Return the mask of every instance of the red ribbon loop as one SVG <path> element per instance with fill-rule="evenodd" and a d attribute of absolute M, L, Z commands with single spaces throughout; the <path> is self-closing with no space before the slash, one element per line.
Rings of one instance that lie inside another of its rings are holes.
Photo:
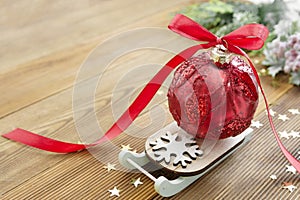
<path fill-rule="evenodd" d="M 183 15 L 179 14 L 177 14 L 168 26 L 169 29 L 183 36 L 193 40 L 199 41 L 214 42 L 217 40 L 217 36 L 216 36 L 209 31 L 208 30 L 189 18 Z"/>
<path fill-rule="evenodd" d="M 245 25 L 230 33 L 220 38 L 213 34 L 196 22 L 185 16 L 181 14 L 177 14 L 171 22 L 169 26 L 168 25 L 169 29 L 181 35 L 190 39 L 198 41 L 207 42 L 214 46 L 218 44 L 222 44 L 229 50 L 234 53 L 239 53 L 235 49 L 237 47 L 249 50 L 257 50 L 263 47 L 264 43 L 268 36 L 269 32 L 267 28 L 263 25 L 259 24 L 249 24 Z"/>
<path fill-rule="evenodd" d="M 75 144 L 63 142 L 44 137 L 21 129 L 17 129 L 9 133 L 3 135 L 3 137 L 23 143 L 33 147 L 49 151 L 61 153 L 67 153 L 85 149 L 85 148 L 96 145 L 107 140 L 110 140 L 116 137 L 124 131 L 136 118 L 145 107 L 146 107 L 169 74 L 181 63 L 195 54 L 198 50 L 210 48 L 219 44 L 223 44 L 231 52 L 244 56 L 248 61 L 252 69 L 263 96 L 265 104 L 267 109 L 269 121 L 277 142 L 281 150 L 285 156 L 298 172 L 300 172 L 300 162 L 292 155 L 287 150 L 282 144 L 273 124 L 272 118 L 269 112 L 269 108 L 267 100 L 263 90 L 256 70 L 248 55 L 239 48 L 243 48 L 249 50 L 257 50 L 261 48 L 268 36 L 269 32 L 267 28 L 260 24 L 250 24 L 243 26 L 232 32 L 220 38 L 219 38 L 197 23 L 184 15 L 178 14 L 174 18 L 168 27 L 173 31 L 183 36 L 193 40 L 207 42 L 206 44 L 200 44 L 189 48 L 181 52 L 170 60 L 149 82 L 130 106 L 124 113 L 112 126 L 105 134 L 105 135 L 93 144 Z"/>

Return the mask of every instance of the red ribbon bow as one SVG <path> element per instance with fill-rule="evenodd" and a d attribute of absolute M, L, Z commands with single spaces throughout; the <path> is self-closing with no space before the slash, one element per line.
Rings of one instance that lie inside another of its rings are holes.
<path fill-rule="evenodd" d="M 173 31 L 183 36 L 193 40 L 199 41 L 203 41 L 208 42 L 208 46 L 216 46 L 217 44 L 221 44 L 225 46 L 228 50 L 235 53 L 240 54 L 240 51 L 236 48 L 243 48 L 249 50 L 257 50 L 263 47 L 264 43 L 268 36 L 269 32 L 267 28 L 263 25 L 259 24 L 250 24 L 243 26 L 232 32 L 220 38 L 216 36 L 200 25 L 194 21 L 183 15 L 179 14 L 174 17 L 172 21 L 168 27 Z"/>
<path fill-rule="evenodd" d="M 181 63 L 195 54 L 199 49 L 206 49 L 221 44 L 225 46 L 229 51 L 246 57 L 253 71 L 263 96 L 268 114 L 269 122 L 278 144 L 281 150 L 285 156 L 298 172 L 300 172 L 300 162 L 288 152 L 281 142 L 273 124 L 272 118 L 269 112 L 269 108 L 268 103 L 255 68 L 249 57 L 241 48 L 249 50 L 257 50 L 263 47 L 264 43 L 268 36 L 269 32 L 267 28 L 260 24 L 248 24 L 220 38 L 219 38 L 194 21 L 183 15 L 177 14 L 168 27 L 173 31 L 183 36 L 193 40 L 206 42 L 208 43 L 193 46 L 181 52 L 170 60 L 149 82 L 130 106 L 105 134 L 105 135 L 93 144 L 76 144 L 63 142 L 44 137 L 22 129 L 16 129 L 9 133 L 3 135 L 3 137 L 37 148 L 48 151 L 60 153 L 69 153 L 85 149 L 116 137 L 120 134 L 132 123 L 142 110 L 146 107 L 169 74 Z"/>

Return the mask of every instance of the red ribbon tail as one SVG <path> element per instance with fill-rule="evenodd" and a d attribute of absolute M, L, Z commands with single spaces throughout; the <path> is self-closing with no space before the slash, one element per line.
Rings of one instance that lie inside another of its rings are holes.
<path fill-rule="evenodd" d="M 94 146 L 108 140 L 112 140 L 119 135 L 133 122 L 143 109 L 147 106 L 162 84 L 171 72 L 181 63 L 195 54 L 198 50 L 207 48 L 211 46 L 211 44 L 204 45 L 196 45 L 184 50 L 170 60 L 149 82 L 130 106 L 105 134 L 105 135 L 93 144 L 77 144 L 64 142 L 48 138 L 22 129 L 16 129 L 2 136 L 8 139 L 25 144 L 29 146 L 48 151 L 52 152 L 61 153 L 67 153 L 74 152 L 86 149 L 88 147 Z"/>
<path fill-rule="evenodd" d="M 286 158 L 298 172 L 299 174 L 300 172 L 300 162 L 285 148 L 279 137 L 272 119 L 272 117 L 269 110 L 269 107 L 267 99 L 263 89 L 257 72 L 254 66 L 254 65 L 249 57 L 245 52 L 240 49 L 236 47 L 235 47 L 236 48 L 234 51 L 239 54 L 245 56 L 249 63 L 251 67 L 256 78 L 257 82 L 262 94 L 267 111 L 269 123 L 276 140 L 280 149 Z"/>
<path fill-rule="evenodd" d="M 1 135 L 5 138 L 19 142 L 25 144 L 29 146 L 48 151 L 52 152 L 61 153 L 67 153 L 79 151 L 85 149 L 86 147 L 85 145 L 79 144 L 68 143 L 55 140 L 40 135 L 18 128 L 14 130 L 13 131 L 3 135 Z"/>

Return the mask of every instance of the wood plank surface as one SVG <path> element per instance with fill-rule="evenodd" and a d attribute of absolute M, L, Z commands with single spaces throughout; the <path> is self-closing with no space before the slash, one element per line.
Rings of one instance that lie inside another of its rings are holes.
<path fill-rule="evenodd" d="M 73 86 L 80 66 L 91 50 L 110 36 L 139 27 L 166 27 L 174 12 L 191 3 L 191 1 L 179 0 L 165 2 L 156 0 L 141 2 L 136 0 L 116 1 L 52 1 L 33 1 L 24 0 L 14 3 L 7 1 L 0 1 L 0 9 L 3 14 L 0 18 L 1 29 L 0 48 L 0 91 L 2 95 L 0 99 L 0 132 L 4 133 L 19 127 L 53 138 L 73 142 L 97 139 L 101 136 L 99 129 L 92 129 L 83 136 L 76 128 L 74 116 L 74 112 L 79 112 L 79 123 L 87 127 L 94 127 L 91 121 L 95 113 L 100 126 L 105 132 L 109 127 L 140 91 L 142 87 L 165 62 L 177 52 L 195 43 L 171 33 L 162 36 L 154 35 L 150 38 L 146 32 L 138 35 L 135 39 L 144 45 L 138 37 L 147 39 L 148 44 L 157 44 L 157 49 L 143 49 L 121 56 L 110 64 L 105 72 L 105 76 L 95 92 L 95 111 L 91 110 L 90 105 L 82 103 L 75 111 L 72 105 Z M 87 151 L 66 155 L 54 154 L 38 150 L 0 138 L 0 189 L 1 199 L 110 199 L 108 190 L 116 186 L 121 190 L 121 199 L 162 199 L 155 192 L 151 181 L 141 174 L 132 173 L 124 169 L 118 164 L 117 157 L 121 144 L 129 144 L 139 152 L 143 151 L 145 138 L 172 121 L 166 103 L 166 92 L 169 78 L 161 91 L 136 121 L 127 131 L 111 143 L 105 143 Z M 207 199 L 233 199 L 237 196 L 241 199 L 263 195 L 276 198 L 276 194 L 295 199 L 299 193 L 295 192 L 290 194 L 279 187 L 279 179 L 275 186 L 270 183 L 267 172 L 271 170 L 280 172 L 283 177 L 291 178 L 278 168 L 284 166 L 285 159 L 281 156 L 265 120 L 263 103 L 260 102 L 256 117 L 266 125 L 258 130 L 251 144 L 232 156 L 216 169 L 184 191 L 172 199 L 200 198 Z M 288 92 L 293 86 L 282 83 L 277 87 L 271 87 L 271 77 L 262 77 L 263 86 L 271 104 L 279 104 L 275 107 L 282 112 L 291 105 L 299 109 L 298 88 Z M 86 87 L 91 79 L 98 78 L 97 70 L 85 71 L 84 77 L 78 86 Z M 117 164 L 117 171 L 106 172 L 103 165 L 109 162 Z M 135 189 L 130 183 L 131 179 L 141 177 L 144 184 Z M 118 49 L 118 42 L 107 48 L 99 51 L 99 55 L 105 55 L 109 50 Z M 261 141 L 267 141 L 273 151 L 267 152 Z M 144 66 L 151 68 L 142 76 L 137 75 Z M 286 143 L 294 153 L 295 140 Z M 268 153 L 266 157 L 262 154 L 255 157 L 260 150 Z M 295 117 L 287 127 L 295 127 Z M 136 78 L 126 81 L 126 74 Z M 249 183 L 251 187 L 245 192 L 241 192 Z M 122 45 L 132 40 L 129 35 Z M 98 60 L 90 60 L 96 65 Z M 271 166 L 271 162 L 280 164 Z M 84 92 L 81 101 L 85 100 Z M 268 167 L 263 168 L 261 163 Z M 270 155 L 274 152 L 274 158 Z"/>
<path fill-rule="evenodd" d="M 4 30 L 4 42 L 0 43 L 2 47 L 1 68 L 0 75 L 2 82 L 0 86 L 0 91 L 7 94 L 0 101 L 0 105 L 6 105 L 0 107 L 0 118 L 25 106 L 33 103 L 72 86 L 79 68 L 81 64 L 87 56 L 98 44 L 117 33 L 139 27 L 166 27 L 171 18 L 171 14 L 188 3 L 183 0 L 179 0 L 161 4 L 157 7 L 159 1 L 153 0 L 144 5 L 148 8 L 141 11 L 133 12 L 133 10 L 140 10 L 141 4 L 136 1 L 116 1 L 99 1 L 97 6 L 98 10 L 94 10 L 93 4 L 84 10 L 85 15 L 78 17 L 85 22 L 82 27 L 72 22 L 64 22 L 63 20 L 75 20 L 81 12 L 77 11 L 75 8 L 72 16 L 62 8 L 53 5 L 57 10 L 52 11 L 52 18 L 41 20 L 42 24 L 37 26 L 35 22 L 28 27 L 24 25 L 16 25 L 14 32 L 8 30 Z M 53 24 L 53 31 L 44 31 L 45 27 L 49 27 L 49 24 Z M 66 3 L 65 7 L 72 10 L 73 5 Z M 22 33 L 23 29 L 29 29 L 28 35 Z M 39 37 L 45 37 L 44 44 L 39 39 Z M 23 49 L 28 47 L 37 48 L 33 50 Z M 14 17 L 13 12 L 6 18 Z M 8 24 L 11 21 L 3 21 L 4 25 Z M 46 2 L 44 9 L 47 9 L 48 4 Z M 103 6 L 109 2 L 109 7 Z M 113 20 L 113 24 L 106 20 Z M 15 93 L 6 93 L 11 90 Z M 26 45 L 21 43 L 26 41 Z M 29 58 L 26 53 L 30 53 Z M 88 20 L 91 16 L 92 20 Z M 63 27 L 68 30 L 61 29 Z M 35 87 L 38 83 L 39 87 Z M 147 19 L 145 16 L 147 12 Z"/>
<path fill-rule="evenodd" d="M 9 53 L 1 55 L 9 56 L 11 51 L 14 58 L 5 57 L 1 58 L 1 82 L 0 89 L 2 94 L 0 115 L 1 121 L 1 132 L 4 133 L 16 127 L 21 127 L 47 135 L 52 133 L 57 138 L 63 139 L 76 142 L 78 140 L 72 118 L 72 88 L 78 69 L 91 50 L 102 41 L 117 33 L 134 28 L 148 26 L 165 27 L 171 17 L 171 13 L 188 3 L 184 1 L 165 2 L 157 6 L 159 1 L 152 1 L 143 5 L 148 6 L 148 9 L 134 12 L 130 9 L 139 9 L 142 5 L 136 1 L 118 1 L 100 2 L 82 1 L 86 6 L 78 7 L 66 2 L 61 5 L 57 3 L 50 4 L 46 3 L 40 8 L 32 9 L 33 13 L 39 15 L 43 20 L 28 19 L 28 23 L 17 22 L 13 23 L 19 12 L 31 3 L 26 0 L 16 6 L 7 2 L 3 3 L 5 10 L 15 12 L 6 12 L 5 18 L 1 22 L 13 31 L 3 29 L 3 46 L 1 50 Z M 0 154 L 2 162 L 1 167 L 1 194 L 40 172 L 48 168 L 62 159 L 66 159 L 69 156 L 53 155 L 54 159 L 49 159 L 45 154 L 33 149 L 23 152 L 26 147 L 1 138 L 0 142 L 3 147 Z M 78 12 L 86 14 L 78 18 L 86 23 L 82 28 L 75 24 L 73 26 L 75 37 L 69 37 L 70 27 L 65 26 L 66 30 L 58 31 L 56 28 L 49 32 L 42 30 L 53 22 L 53 26 L 58 27 L 66 24 L 60 21 L 74 20 L 69 15 L 75 16 Z M 107 105 L 111 93 L 100 94 L 101 99 L 97 101 L 102 106 Z M 36 49 L 21 55 L 23 45 L 17 41 L 28 42 L 25 46 L 31 46 Z M 39 37 L 48 37 L 51 41 L 48 46 L 40 45 Z M 46 14 L 34 12 L 45 9 L 50 11 Z M 28 30 L 28 35 L 19 33 L 24 29 Z M 113 23 L 106 23 L 110 18 L 115 19 Z M 4 49 L 8 44 L 14 44 L 8 48 Z M 18 166 L 23 163 L 19 168 L 11 166 Z M 39 26 L 35 23 L 45 24 Z M 82 31 L 88 35 L 82 35 Z M 90 76 L 96 76 L 91 72 Z M 98 10 L 93 9 L 96 5 Z M 106 116 L 105 112 L 100 114 Z M 62 130 L 66 127 L 66 132 Z M 145 14 L 149 17 L 144 18 Z M 73 43 L 74 38 L 77 42 Z M 36 103 L 40 106 L 35 107 Z M 41 53 L 46 51 L 45 55 Z M 105 6 L 107 3 L 110 7 Z M 107 127 L 111 124 L 112 119 Z M 95 20 L 87 20 L 90 18 Z"/>

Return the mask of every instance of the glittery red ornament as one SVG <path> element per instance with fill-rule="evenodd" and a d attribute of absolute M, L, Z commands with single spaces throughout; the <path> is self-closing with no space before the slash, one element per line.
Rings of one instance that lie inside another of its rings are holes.
<path fill-rule="evenodd" d="M 179 66 L 175 72 L 174 77 L 168 91 L 168 97 L 169 109 L 173 117 L 179 126 L 187 132 L 194 135 L 199 138 L 207 137 L 213 139 L 221 139 L 237 135 L 241 133 L 250 126 L 254 114 L 258 104 L 258 98 L 257 85 L 251 67 L 240 56 L 221 51 L 221 56 L 215 53 L 216 47 L 192 57 Z"/>

